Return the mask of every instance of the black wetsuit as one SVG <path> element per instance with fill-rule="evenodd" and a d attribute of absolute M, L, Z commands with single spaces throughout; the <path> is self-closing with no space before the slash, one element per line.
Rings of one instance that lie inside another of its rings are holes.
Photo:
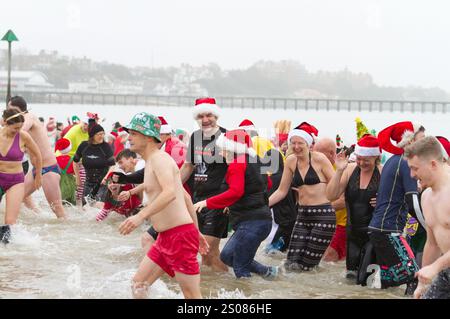
<path fill-rule="evenodd" d="M 347 243 L 346 266 L 348 271 L 359 271 L 360 267 L 360 263 L 368 244 L 370 240 L 368 234 L 368 227 L 373 215 L 374 208 L 370 204 L 370 199 L 376 197 L 380 181 L 380 172 L 376 166 L 369 183 L 366 189 L 360 189 L 360 183 L 361 169 L 357 166 L 350 177 L 345 192 L 345 196 L 347 212 L 347 226 L 346 230 L 347 236 Z M 366 271 L 358 275 L 357 283 L 362 284 L 366 282 Z"/>

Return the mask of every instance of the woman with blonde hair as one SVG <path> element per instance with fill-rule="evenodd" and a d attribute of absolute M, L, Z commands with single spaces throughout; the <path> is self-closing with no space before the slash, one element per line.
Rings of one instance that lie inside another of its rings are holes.
<path fill-rule="evenodd" d="M 326 196 L 326 185 L 332 179 L 334 172 L 332 165 L 324 154 L 311 151 L 310 149 L 314 141 L 313 135 L 317 136 L 318 130 L 310 124 L 304 122 L 289 133 L 288 140 L 291 155 L 287 156 L 279 188 L 269 197 L 269 206 L 273 206 L 285 197 L 292 185 L 296 191 L 298 214 L 290 240 L 285 268 L 291 270 L 310 270 L 319 264 L 323 254 L 330 243 L 336 228 L 336 221 L 335 212 Z"/>

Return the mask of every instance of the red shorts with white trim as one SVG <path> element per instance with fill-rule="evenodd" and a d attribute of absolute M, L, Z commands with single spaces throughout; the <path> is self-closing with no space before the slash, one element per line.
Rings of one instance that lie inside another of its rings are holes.
<path fill-rule="evenodd" d="M 195 275 L 200 273 L 200 269 L 197 257 L 199 249 L 199 232 L 193 223 L 178 226 L 160 233 L 159 234 L 156 241 L 146 255 L 170 276 L 174 277 L 176 272 L 177 272 L 189 275 Z"/>

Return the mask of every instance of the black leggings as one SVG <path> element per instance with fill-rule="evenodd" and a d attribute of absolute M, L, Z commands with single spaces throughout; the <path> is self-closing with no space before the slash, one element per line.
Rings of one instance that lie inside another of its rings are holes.
<path fill-rule="evenodd" d="M 336 229 L 336 220 L 335 211 L 329 203 L 325 205 L 307 206 L 299 206 L 298 211 L 297 220 L 293 229 L 290 244 L 288 249 L 287 260 L 285 265 L 287 269 L 294 270 L 310 270 L 318 265 L 325 251 L 329 245 Z"/>
<path fill-rule="evenodd" d="M 357 228 L 347 227 L 346 231 L 347 233 L 347 245 L 346 266 L 347 270 L 354 271 L 358 271 L 361 257 L 361 252 L 364 247 L 369 241 L 369 237 L 367 233 L 367 228 Z"/>
<path fill-rule="evenodd" d="M 88 197 L 97 201 L 104 202 L 107 192 L 107 186 L 100 184 L 108 171 L 108 168 L 105 169 L 86 169 L 86 179 L 84 184 L 83 199 L 83 205 L 86 205 L 85 197 Z"/>

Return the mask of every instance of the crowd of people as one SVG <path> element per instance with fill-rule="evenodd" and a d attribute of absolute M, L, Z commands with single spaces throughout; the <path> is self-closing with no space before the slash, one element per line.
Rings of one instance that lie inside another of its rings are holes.
<path fill-rule="evenodd" d="M 0 229 L 0 239 L 5 245 L 11 241 L 11 226 L 17 222 L 22 203 L 38 213 L 39 209 L 33 202 L 32 194 L 40 188 L 57 218 L 66 219 L 65 207 L 72 205 L 83 211 L 87 205 L 98 208 L 96 222 L 103 222 L 113 211 L 125 217 L 119 228 L 120 234 L 127 235 L 145 223 L 150 227 L 142 235 L 142 245 L 145 255 L 133 279 L 132 295 L 137 298 L 146 298 L 149 286 L 165 273 L 175 278 L 186 298 L 201 298 L 199 254 L 203 265 L 218 273 L 232 270 L 236 278 L 247 278 L 255 274 L 267 280 L 284 280 L 280 273 L 311 271 L 321 262 L 337 262 L 345 260 L 346 276 L 353 284 L 384 289 L 406 284 L 405 294 L 420 298 L 450 298 L 450 198 L 450 142 L 444 137 L 427 136 L 424 126 L 407 121 L 392 124 L 378 133 L 365 131 L 358 135 L 357 144 L 345 146 L 339 138 L 322 137 L 314 125 L 303 122 L 291 129 L 291 121 L 283 120 L 275 122 L 275 136 L 271 139 L 260 136 L 254 124 L 248 118 L 229 130 L 218 124 L 221 111 L 214 98 L 198 98 L 193 107 L 193 117 L 200 128 L 190 134 L 185 130 L 173 128 L 164 117 L 143 112 L 136 114 L 128 124 L 115 123 L 107 134 L 97 113 L 89 113 L 68 119 L 67 127 L 50 117 L 47 124 L 29 111 L 24 97 L 16 96 L 11 98 L 2 116 L 0 135 L 0 199 L 5 201 L 5 223 Z M 275 252 L 286 253 L 282 266 L 268 266 L 254 259 L 260 246 L 269 256 Z M 228 239 L 222 249 L 219 242 Z"/>

